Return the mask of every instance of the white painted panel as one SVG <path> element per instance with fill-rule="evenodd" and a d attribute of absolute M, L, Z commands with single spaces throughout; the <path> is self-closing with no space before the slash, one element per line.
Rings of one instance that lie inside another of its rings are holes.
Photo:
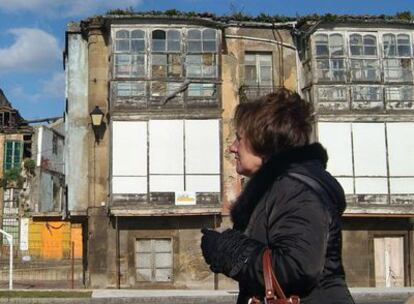
<path fill-rule="evenodd" d="M 387 176 L 386 159 L 385 128 L 384 123 L 352 123 L 353 138 L 354 156 L 355 176 Z"/>
<path fill-rule="evenodd" d="M 147 175 L 147 123 L 140 121 L 113 121 L 113 171 L 112 173 L 114 176 L 119 175 Z"/>
<path fill-rule="evenodd" d="M 219 175 L 215 176 L 191 175 L 187 175 L 186 178 L 186 191 L 201 192 L 220 192 L 220 177 Z"/>
<path fill-rule="evenodd" d="M 183 120 L 152 120 L 149 122 L 150 162 L 150 173 L 167 174 L 183 174 L 184 170 L 183 133 Z"/>
<path fill-rule="evenodd" d="M 168 192 L 183 191 L 184 189 L 184 176 L 182 175 L 167 176 L 163 175 L 150 175 L 150 192 Z"/>
<path fill-rule="evenodd" d="M 112 192 L 115 194 L 138 194 L 147 193 L 147 178 L 145 177 L 132 177 L 128 176 L 130 177 L 113 177 L 112 180 Z"/>
<path fill-rule="evenodd" d="M 220 159 L 219 120 L 185 120 L 185 135 L 186 171 L 187 173 L 206 174 L 220 174 Z"/>
<path fill-rule="evenodd" d="M 356 194 L 387 194 L 388 192 L 387 179 L 385 178 L 355 178 L 355 188 Z"/>
<path fill-rule="evenodd" d="M 337 178 L 338 182 L 340 183 L 344 190 L 345 194 L 352 194 L 354 193 L 353 186 L 353 178 Z"/>
<path fill-rule="evenodd" d="M 351 127 L 350 123 L 331 123 L 328 122 L 324 123 L 319 123 L 318 125 L 319 141 L 327 150 L 329 157 L 327 169 L 332 175 L 337 176 L 342 175 L 351 176 L 353 175 L 352 166 L 352 157 L 351 134 Z"/>
<path fill-rule="evenodd" d="M 414 192 L 414 178 L 390 178 L 390 190 L 391 194 L 413 194 Z"/>
<path fill-rule="evenodd" d="M 391 176 L 414 176 L 414 123 L 387 123 L 387 136 L 388 144 L 389 166 Z"/>

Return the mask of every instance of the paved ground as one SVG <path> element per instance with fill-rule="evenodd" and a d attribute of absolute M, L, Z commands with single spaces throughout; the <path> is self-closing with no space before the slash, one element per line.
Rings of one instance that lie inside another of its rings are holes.
<path fill-rule="evenodd" d="M 92 294 L 92 298 L 76 299 L 65 299 L 35 298 L 37 299 L 0 298 L 0 304 L 6 303 L 11 304 L 162 304 L 166 303 L 171 304 L 234 304 L 237 296 L 237 291 L 195 290 L 129 290 L 125 289 L 119 290 L 108 289 L 104 290 L 93 290 Z M 355 299 L 357 304 L 404 304 L 402 303 L 410 304 L 414 303 L 414 288 L 394 288 L 390 289 L 372 288 L 354 288 L 350 290 Z M 411 296 L 413 301 L 408 301 Z"/>

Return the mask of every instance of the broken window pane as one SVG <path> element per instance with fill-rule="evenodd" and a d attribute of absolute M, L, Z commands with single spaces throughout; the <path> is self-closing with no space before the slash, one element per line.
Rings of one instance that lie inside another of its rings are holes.
<path fill-rule="evenodd" d="M 145 75 L 145 55 L 130 55 L 131 59 L 131 76 L 136 77 L 144 77 Z"/>
<path fill-rule="evenodd" d="M 168 57 L 168 76 L 171 77 L 181 77 L 182 67 L 180 54 L 169 54 Z"/>
<path fill-rule="evenodd" d="M 343 38 L 341 34 L 333 34 L 329 36 L 329 40 L 330 54 L 332 56 L 343 56 L 344 54 L 344 45 Z"/>
<path fill-rule="evenodd" d="M 395 35 L 393 34 L 385 34 L 383 37 L 383 42 L 384 56 L 387 57 L 392 57 L 396 55 L 396 42 Z"/>
<path fill-rule="evenodd" d="M 156 30 L 152 32 L 152 51 L 157 52 L 162 52 L 166 50 L 166 32 L 162 30 Z"/>
<path fill-rule="evenodd" d="M 153 81 L 151 84 L 151 96 L 155 97 L 166 96 L 167 87 L 167 83 L 165 82 L 157 81 Z"/>
<path fill-rule="evenodd" d="M 399 59 L 385 59 L 384 62 L 384 75 L 385 81 L 399 82 L 403 82 L 412 81 L 411 63 L 411 59 L 409 58 L 401 58 Z"/>
<path fill-rule="evenodd" d="M 374 59 L 352 59 L 351 62 L 351 72 L 352 80 L 357 81 L 378 81 L 380 76 L 379 71 L 379 64 L 378 60 Z"/>
<path fill-rule="evenodd" d="M 161 54 L 153 54 L 152 57 L 152 77 L 155 78 L 166 78 L 167 76 L 167 55 Z"/>

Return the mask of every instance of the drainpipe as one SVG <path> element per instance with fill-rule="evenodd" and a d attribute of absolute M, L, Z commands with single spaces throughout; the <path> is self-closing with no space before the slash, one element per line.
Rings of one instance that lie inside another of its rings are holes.
<path fill-rule="evenodd" d="M 116 288 L 119 289 L 120 289 L 120 279 L 121 275 L 120 270 L 120 248 L 119 235 L 118 216 L 115 216 L 116 234 Z"/>

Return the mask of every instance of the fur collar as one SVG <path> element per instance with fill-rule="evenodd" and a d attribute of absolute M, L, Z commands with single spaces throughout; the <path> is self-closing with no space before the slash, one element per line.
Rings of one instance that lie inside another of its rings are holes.
<path fill-rule="evenodd" d="M 326 150 L 318 143 L 314 143 L 312 144 L 292 149 L 272 155 L 251 178 L 243 191 L 234 204 L 231 210 L 231 217 L 234 224 L 233 228 L 240 231 L 244 231 L 248 224 L 251 215 L 256 205 L 271 186 L 277 177 L 284 174 L 291 164 L 296 163 L 300 163 L 312 160 L 319 160 L 326 169 L 328 157 Z"/>

